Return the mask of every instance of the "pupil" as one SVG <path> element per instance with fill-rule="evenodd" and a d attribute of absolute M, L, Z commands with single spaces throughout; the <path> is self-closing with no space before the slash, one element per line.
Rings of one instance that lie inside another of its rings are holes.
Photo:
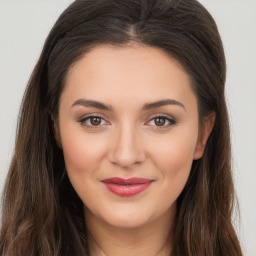
<path fill-rule="evenodd" d="M 91 124 L 95 126 L 99 125 L 101 122 L 101 118 L 99 117 L 92 117 L 91 120 Z"/>
<path fill-rule="evenodd" d="M 155 121 L 155 124 L 159 126 L 163 126 L 165 123 L 165 118 L 159 117 L 157 117 Z"/>

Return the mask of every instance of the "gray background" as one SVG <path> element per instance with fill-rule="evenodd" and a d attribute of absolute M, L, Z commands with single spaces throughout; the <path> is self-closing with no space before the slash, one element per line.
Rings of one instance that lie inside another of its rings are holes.
<path fill-rule="evenodd" d="M 256 0 L 200 0 L 215 18 L 222 36 L 226 53 L 228 68 L 226 93 L 230 113 L 233 156 L 234 180 L 240 204 L 241 220 L 240 224 L 236 222 L 236 227 L 246 256 L 256 256 L 256 134 Z M 0 191 L 2 189 L 13 150 L 17 116 L 24 89 L 41 50 L 45 39 L 50 29 L 59 15 L 72 0 L 0 0 Z"/>

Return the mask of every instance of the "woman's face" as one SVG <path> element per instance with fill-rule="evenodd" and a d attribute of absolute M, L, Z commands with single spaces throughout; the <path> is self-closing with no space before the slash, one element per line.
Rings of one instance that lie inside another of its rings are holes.
<path fill-rule="evenodd" d="M 60 139 L 63 150 L 66 168 L 71 183 L 84 204 L 84 209 L 86 220 L 92 219 L 118 227 L 129 228 L 142 226 L 157 220 L 165 219 L 175 212 L 177 199 L 187 182 L 193 160 L 202 156 L 207 134 L 199 132 L 198 108 L 196 96 L 192 90 L 189 76 L 177 62 L 161 50 L 147 46 L 135 44 L 124 47 L 110 46 L 98 46 L 88 53 L 71 67 L 68 73 L 65 87 L 60 99 L 59 118 L 55 125 L 56 136 Z"/>

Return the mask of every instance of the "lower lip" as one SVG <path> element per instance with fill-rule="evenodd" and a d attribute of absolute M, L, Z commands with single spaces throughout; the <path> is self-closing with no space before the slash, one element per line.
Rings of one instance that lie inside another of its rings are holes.
<path fill-rule="evenodd" d="M 144 184 L 139 184 L 123 185 L 111 183 L 104 183 L 104 184 L 108 190 L 117 195 L 124 197 L 128 197 L 133 196 L 140 193 L 145 190 L 151 185 L 152 181 L 151 182 L 143 183 Z"/>

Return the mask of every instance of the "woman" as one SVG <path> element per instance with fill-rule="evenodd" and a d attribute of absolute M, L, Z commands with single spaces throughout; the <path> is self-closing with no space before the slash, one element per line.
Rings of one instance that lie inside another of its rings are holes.
<path fill-rule="evenodd" d="M 4 194 L 2 226 L 0 236 L 0 251 L 2 255 L 169 255 L 242 255 L 238 240 L 231 221 L 234 192 L 230 164 L 230 137 L 224 93 L 225 75 L 225 59 L 221 40 L 215 22 L 208 12 L 196 0 L 138 0 L 119 1 L 113 0 L 82 0 L 72 3 L 58 20 L 49 34 L 40 58 L 30 79 L 22 105 L 14 155 L 7 179 Z"/>

